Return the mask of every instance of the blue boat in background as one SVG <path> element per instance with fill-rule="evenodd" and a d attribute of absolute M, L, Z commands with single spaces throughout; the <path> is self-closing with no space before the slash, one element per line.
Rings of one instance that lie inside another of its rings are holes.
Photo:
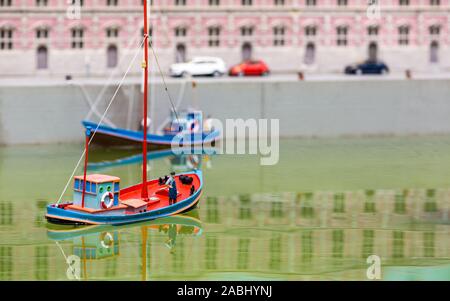
<path fill-rule="evenodd" d="M 161 134 L 147 134 L 147 143 L 150 148 L 155 149 L 159 149 L 170 148 L 174 139 L 177 135 L 181 135 L 183 143 L 178 146 L 198 146 L 207 145 L 214 146 L 217 141 L 220 140 L 220 131 L 213 129 L 204 129 L 203 124 L 202 111 L 188 111 L 177 117 L 173 116 L 172 120 L 165 126 Z M 143 131 L 138 131 L 112 127 L 107 125 L 100 124 L 90 121 L 85 120 L 81 122 L 85 128 L 97 129 L 95 136 L 91 143 L 96 145 L 134 148 L 135 147 L 142 147 L 143 137 Z"/>

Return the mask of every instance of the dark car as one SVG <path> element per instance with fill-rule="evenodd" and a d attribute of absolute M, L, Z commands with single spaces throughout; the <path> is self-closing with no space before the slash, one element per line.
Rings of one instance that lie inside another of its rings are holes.
<path fill-rule="evenodd" d="M 345 74 L 384 74 L 389 72 L 389 68 L 388 67 L 385 63 L 378 61 L 367 61 L 362 63 L 348 66 L 345 69 Z"/>

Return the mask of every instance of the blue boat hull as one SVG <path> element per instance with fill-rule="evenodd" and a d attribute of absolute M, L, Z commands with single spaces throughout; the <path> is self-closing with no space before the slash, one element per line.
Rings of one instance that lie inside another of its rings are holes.
<path fill-rule="evenodd" d="M 51 204 L 47 206 L 47 213 L 45 217 L 49 222 L 65 224 L 82 224 L 105 225 L 121 225 L 151 220 L 171 216 L 191 210 L 196 206 L 202 193 L 203 184 L 201 170 L 194 170 L 200 180 L 200 186 L 192 195 L 171 205 L 140 213 L 132 214 L 108 215 L 103 215 L 99 214 L 82 212 L 73 210 L 67 210 Z"/>
<path fill-rule="evenodd" d="M 140 131 L 135 131 L 118 128 L 114 128 L 104 125 L 99 125 L 96 123 L 88 121 L 83 121 L 82 123 L 84 127 L 90 127 L 93 129 L 97 129 L 95 136 L 91 142 L 98 145 L 111 146 L 142 147 L 143 133 Z M 212 132 L 207 132 L 200 135 L 186 135 L 184 141 L 191 141 L 190 145 L 196 145 L 209 144 L 214 145 L 214 143 L 220 139 L 220 131 L 214 131 Z M 152 134 L 148 134 L 147 137 L 148 146 L 154 149 L 159 148 L 168 148 L 171 146 L 173 139 L 176 135 L 172 134 L 160 135 Z"/>

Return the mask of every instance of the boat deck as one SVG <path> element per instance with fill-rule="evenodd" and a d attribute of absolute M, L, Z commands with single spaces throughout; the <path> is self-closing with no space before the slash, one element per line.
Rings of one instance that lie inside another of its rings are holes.
<path fill-rule="evenodd" d="M 160 185 L 157 180 L 147 181 L 147 187 L 148 195 L 150 200 L 147 206 L 147 211 L 157 210 L 157 209 L 169 206 L 169 202 L 168 187 L 165 185 Z M 198 176 L 194 173 L 191 174 L 185 174 L 188 176 L 193 178 L 192 184 L 189 185 L 181 183 L 179 176 L 175 176 L 175 178 L 178 194 L 177 201 L 185 200 L 191 195 L 190 190 L 193 184 L 196 192 L 200 186 L 200 180 Z M 124 189 L 120 191 L 120 201 L 139 199 L 141 198 L 141 190 L 142 184 L 138 184 Z"/>

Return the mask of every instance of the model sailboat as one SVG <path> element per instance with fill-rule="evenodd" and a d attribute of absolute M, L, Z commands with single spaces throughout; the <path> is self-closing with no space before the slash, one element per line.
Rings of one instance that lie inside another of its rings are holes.
<path fill-rule="evenodd" d="M 202 174 L 200 170 L 174 175 L 161 177 L 153 180 L 147 181 L 147 135 L 148 127 L 147 123 L 148 101 L 148 32 L 147 1 L 144 1 L 144 60 L 142 64 L 144 71 L 143 122 L 142 149 L 142 183 L 137 184 L 123 189 L 120 188 L 120 178 L 113 176 L 98 174 L 87 175 L 88 149 L 92 131 L 90 127 L 86 128 L 84 175 L 74 177 L 73 183 L 74 193 L 72 202 L 49 204 L 47 208 L 46 218 L 49 222 L 76 224 L 106 224 L 117 225 L 144 221 L 169 216 L 190 210 L 196 206 L 202 192 L 203 183 Z"/>

